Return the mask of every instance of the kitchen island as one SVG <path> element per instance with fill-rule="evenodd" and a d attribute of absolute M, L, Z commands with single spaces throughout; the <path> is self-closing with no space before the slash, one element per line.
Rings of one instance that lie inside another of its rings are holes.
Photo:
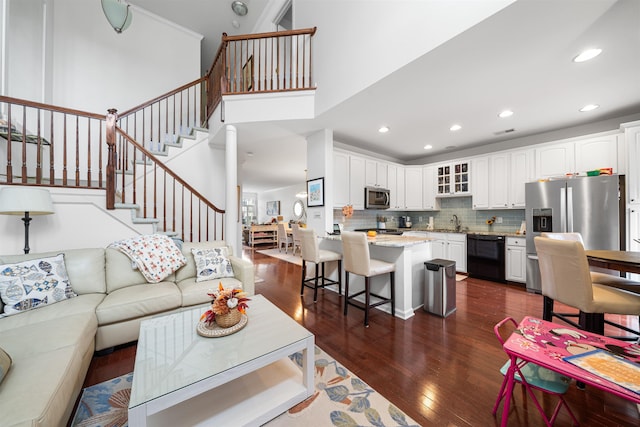
<path fill-rule="evenodd" d="M 378 234 L 375 238 L 368 238 L 370 243 L 370 257 L 396 264 L 395 281 L 396 292 L 395 299 L 395 316 L 405 320 L 414 315 L 414 310 L 420 308 L 424 302 L 425 262 L 432 259 L 431 238 L 426 236 L 410 236 Z M 388 295 L 390 287 L 390 280 L 389 275 L 371 277 L 371 285 L 372 293 L 378 293 L 382 295 Z M 342 243 L 339 235 L 330 235 L 322 238 L 320 248 L 342 253 Z M 350 295 L 364 289 L 364 277 L 356 275 L 350 275 Z M 376 308 L 390 313 L 390 305 L 383 305 Z"/>

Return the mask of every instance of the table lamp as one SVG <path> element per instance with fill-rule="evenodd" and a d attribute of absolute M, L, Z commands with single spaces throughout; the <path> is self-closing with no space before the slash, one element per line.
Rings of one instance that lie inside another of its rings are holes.
<path fill-rule="evenodd" d="M 24 253 L 28 254 L 30 250 L 29 245 L 29 226 L 31 219 L 30 215 L 46 215 L 54 213 L 52 200 L 49 191 L 41 188 L 20 186 L 13 186 L 0 189 L 0 214 L 15 215 L 24 215 L 23 220 L 25 228 L 25 242 Z"/>

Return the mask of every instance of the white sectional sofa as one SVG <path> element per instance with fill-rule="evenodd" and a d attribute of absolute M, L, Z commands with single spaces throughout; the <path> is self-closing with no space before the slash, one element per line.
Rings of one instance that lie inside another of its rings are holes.
<path fill-rule="evenodd" d="M 181 250 L 188 262 L 160 283 L 148 283 L 139 270 L 133 269 L 131 261 L 124 253 L 112 248 L 95 248 L 66 250 L 37 254 L 0 256 L 0 264 L 9 264 L 63 254 L 70 285 L 78 296 L 9 316 L 0 318 L 0 346 L 12 359 L 11 367 L 0 384 L 0 426 L 66 426 L 80 391 L 94 352 L 137 340 L 141 321 L 154 316 L 209 302 L 207 290 L 217 287 L 220 281 L 226 287 L 240 286 L 250 295 L 254 294 L 254 271 L 252 263 L 239 257 L 229 256 L 235 277 L 196 282 L 196 267 L 191 248 L 208 248 L 226 246 L 224 241 L 199 243 L 184 243 Z M 0 313 L 3 307 L 0 300 Z"/>

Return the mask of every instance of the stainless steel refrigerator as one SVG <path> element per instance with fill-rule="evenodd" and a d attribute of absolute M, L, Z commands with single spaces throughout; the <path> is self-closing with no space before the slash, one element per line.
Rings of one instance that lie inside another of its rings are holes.
<path fill-rule="evenodd" d="M 526 284 L 528 291 L 541 293 L 539 265 L 533 238 L 544 232 L 580 232 L 584 241 L 585 249 L 597 249 L 624 250 L 626 241 L 625 198 L 625 183 L 623 175 L 601 175 L 603 176 L 572 178 L 530 183 L 525 184 L 527 261 Z"/>

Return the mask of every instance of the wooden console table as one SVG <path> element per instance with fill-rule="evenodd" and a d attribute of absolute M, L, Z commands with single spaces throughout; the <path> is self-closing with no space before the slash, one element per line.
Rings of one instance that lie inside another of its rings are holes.
<path fill-rule="evenodd" d="M 277 224 L 271 225 L 252 225 L 249 232 L 249 245 L 254 248 L 257 245 L 267 244 L 271 246 L 277 246 Z"/>

